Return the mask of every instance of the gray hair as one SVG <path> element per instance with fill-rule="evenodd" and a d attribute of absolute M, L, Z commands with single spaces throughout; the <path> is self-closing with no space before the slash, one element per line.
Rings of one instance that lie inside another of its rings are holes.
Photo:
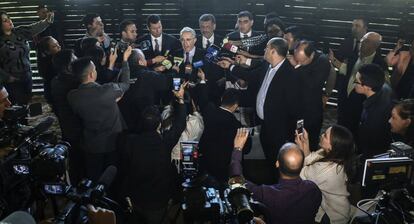
<path fill-rule="evenodd" d="M 204 14 L 200 16 L 199 21 L 200 22 L 205 22 L 210 21 L 215 24 L 216 22 L 216 20 L 213 14 Z"/>
<path fill-rule="evenodd" d="M 194 36 L 192 37 L 196 38 L 196 34 L 195 30 L 189 27 L 184 27 L 180 32 L 180 37 L 182 37 L 183 33 L 188 32 L 189 32 Z"/>

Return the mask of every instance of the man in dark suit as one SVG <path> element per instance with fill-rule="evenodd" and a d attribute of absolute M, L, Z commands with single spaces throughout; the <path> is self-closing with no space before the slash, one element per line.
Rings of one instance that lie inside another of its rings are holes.
<path fill-rule="evenodd" d="M 331 66 L 327 56 L 316 50 L 314 43 L 303 39 L 296 47 L 294 54 L 294 59 L 297 64 L 295 66 L 295 70 L 299 76 L 301 84 L 301 90 L 303 102 L 302 106 L 303 110 L 302 118 L 304 119 L 305 128 L 309 134 L 309 141 L 311 150 L 317 150 L 319 143 L 319 137 L 322 126 L 323 116 L 323 104 L 322 100 L 323 96 L 323 88 L 330 74 Z"/>
<path fill-rule="evenodd" d="M 339 68 L 338 64 L 345 62 L 353 58 L 359 57 L 358 56 L 359 50 L 361 43 L 361 38 L 367 33 L 368 27 L 368 23 L 366 19 L 362 18 L 357 18 L 353 20 L 352 25 L 351 31 L 352 33 L 350 37 L 345 38 L 343 42 L 335 54 L 331 51 L 330 52 L 330 59 L 337 68 Z"/>
<path fill-rule="evenodd" d="M 242 39 L 253 37 L 263 34 L 263 32 L 260 32 L 252 30 L 253 25 L 254 21 L 252 13 L 248 11 L 240 11 L 237 17 L 238 31 L 235 31 L 230 33 L 226 35 L 225 40 L 226 38 L 229 40 L 234 41 L 238 41 Z M 246 47 L 248 48 L 244 50 L 247 50 L 249 54 L 256 55 L 262 55 L 264 54 L 265 42 L 263 42 L 263 44 L 251 47 Z"/>
<path fill-rule="evenodd" d="M 339 75 L 337 76 L 338 94 L 338 124 L 345 126 L 356 136 L 361 115 L 363 103 L 365 96 L 356 93 L 354 89 L 355 85 L 354 81 L 358 70 L 365 64 L 373 63 L 378 65 L 386 71 L 387 67 L 381 55 L 378 51 L 382 38 L 380 34 L 374 32 L 370 32 L 361 37 L 361 46 L 359 52 L 359 56 L 349 59 L 347 63 L 342 63 L 339 67 Z"/>
<path fill-rule="evenodd" d="M 375 155 L 383 153 L 387 151 L 391 142 L 391 138 L 390 125 L 388 120 L 391 115 L 392 106 L 392 90 L 388 84 L 384 84 L 385 78 L 384 72 L 382 68 L 375 64 L 368 64 L 362 66 L 357 73 L 355 83 L 355 89 L 356 93 L 366 96 L 366 99 L 363 104 L 363 110 L 360 121 L 358 133 L 358 137 L 356 139 L 356 143 L 364 159 L 369 158 Z"/>
<path fill-rule="evenodd" d="M 197 39 L 196 46 L 197 48 L 205 50 L 206 49 L 213 44 L 219 46 L 221 45 L 223 37 L 215 33 L 214 32 L 216 28 L 216 20 L 213 14 L 204 14 L 200 16 L 199 21 L 199 26 L 201 35 L 197 35 Z"/>
<path fill-rule="evenodd" d="M 176 38 L 171 35 L 164 33 L 160 17 L 157 15 L 149 15 L 147 18 L 147 26 L 149 33 L 144 35 L 138 39 L 137 43 L 140 45 L 141 49 L 144 53 L 147 60 L 147 65 L 159 63 L 167 59 L 164 57 L 167 51 L 171 53 L 175 51 L 180 48 L 180 42 Z"/>
<path fill-rule="evenodd" d="M 249 94 L 243 95 L 245 101 L 250 101 L 250 104 L 256 105 L 256 115 L 260 118 L 262 126 L 261 125 L 260 137 L 265 156 L 268 161 L 271 168 L 273 170 L 278 151 L 285 142 L 294 139 L 295 125 L 300 112 L 300 101 L 298 85 L 298 78 L 289 62 L 286 58 L 288 47 L 287 41 L 281 38 L 272 38 L 267 44 L 264 57 L 266 61 L 259 67 L 250 71 L 234 65 L 230 66 L 230 61 L 220 61 L 218 64 L 224 68 L 230 68 L 232 74 L 242 79 L 246 80 L 249 84 L 248 88 L 255 94 Z"/>
<path fill-rule="evenodd" d="M 194 68 L 201 63 L 203 64 L 201 68 L 204 72 L 209 83 L 208 88 L 208 94 L 211 101 L 218 105 L 219 105 L 221 94 L 224 90 L 223 87 L 218 85 L 217 81 L 224 76 L 224 70 L 220 67 L 215 64 L 206 61 L 204 56 L 205 54 L 204 50 L 197 48 L 195 44 L 197 40 L 195 31 L 189 27 L 184 27 L 180 32 L 180 40 L 182 45 L 181 49 L 176 51 L 174 55 L 175 56 L 183 58 L 183 62 L 177 70 L 179 77 L 187 79 L 191 81 L 196 81 L 198 70 Z"/>
<path fill-rule="evenodd" d="M 224 93 L 222 98 L 220 107 L 215 105 L 208 100 L 206 81 L 204 76 L 202 73 L 201 81 L 199 85 L 199 104 L 204 123 L 204 130 L 199 142 L 199 146 L 201 155 L 200 159 L 201 163 L 200 165 L 203 171 L 214 177 L 220 184 L 226 184 L 228 179 L 228 173 L 223 171 L 227 170 L 230 163 L 233 141 L 237 131 L 237 129 L 241 127 L 241 123 L 236 118 L 233 114 L 238 107 L 240 98 L 240 92 L 235 89 L 227 89 Z"/>
<path fill-rule="evenodd" d="M 174 105 L 175 118 L 170 129 L 160 133 L 161 121 L 161 115 L 157 107 L 153 106 L 147 107 L 141 114 L 141 120 L 143 128 L 139 134 L 132 134 L 127 136 L 123 142 L 123 163 L 121 166 L 121 172 L 123 179 L 123 197 L 129 196 L 134 206 L 133 223 L 164 223 L 168 206 L 168 202 L 171 196 L 172 190 L 176 186 L 172 186 L 173 182 L 173 173 L 171 165 L 171 151 L 177 143 L 186 126 L 186 108 L 184 104 L 184 89 L 185 85 L 182 85 L 179 91 L 173 91 L 177 101 Z"/>
<path fill-rule="evenodd" d="M 116 164 L 116 140 L 117 136 L 125 127 L 117 102 L 129 87 L 130 72 L 127 60 L 131 54 L 132 48 L 128 47 L 123 56 L 123 65 L 119 77 L 119 83 L 107 83 L 103 85 L 96 83 L 97 74 L 94 63 L 88 58 L 81 58 L 73 63 L 73 72 L 79 79 L 81 83 L 77 89 L 70 91 L 67 97 L 70 105 L 74 113 L 80 117 L 83 128 L 83 136 L 81 146 L 84 153 L 86 176 L 94 181 L 96 181 L 107 166 Z"/>

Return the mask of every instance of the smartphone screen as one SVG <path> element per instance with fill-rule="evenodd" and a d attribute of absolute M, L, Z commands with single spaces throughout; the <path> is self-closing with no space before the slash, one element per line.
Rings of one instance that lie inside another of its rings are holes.
<path fill-rule="evenodd" d="M 300 120 L 298 120 L 296 125 L 296 129 L 298 133 L 298 134 L 302 134 L 304 129 L 304 120 L 302 119 Z"/>
<path fill-rule="evenodd" d="M 179 78 L 173 78 L 173 89 L 174 91 L 178 91 L 180 88 L 181 83 L 181 79 Z"/>

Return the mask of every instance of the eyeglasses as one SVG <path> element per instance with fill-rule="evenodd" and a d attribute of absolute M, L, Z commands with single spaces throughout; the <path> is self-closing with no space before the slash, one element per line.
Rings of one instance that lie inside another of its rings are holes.
<path fill-rule="evenodd" d="M 362 82 L 356 81 L 356 80 L 352 83 L 356 84 L 363 85 Z"/>

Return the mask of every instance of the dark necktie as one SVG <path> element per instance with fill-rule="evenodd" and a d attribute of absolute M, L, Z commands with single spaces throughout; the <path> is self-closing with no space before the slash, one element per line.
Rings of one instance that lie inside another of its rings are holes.
<path fill-rule="evenodd" d="M 206 48 L 209 48 L 211 44 L 211 43 L 208 39 L 207 41 Z"/>
<path fill-rule="evenodd" d="M 186 54 L 186 57 L 185 64 L 190 64 L 189 53 L 189 52 L 184 53 Z"/>
<path fill-rule="evenodd" d="M 154 39 L 155 43 L 155 52 L 154 50 L 155 54 L 158 54 L 156 55 L 160 54 L 159 45 L 159 44 L 157 39 Z"/>
<path fill-rule="evenodd" d="M 248 38 L 248 35 L 247 34 L 243 34 L 243 39 Z"/>

